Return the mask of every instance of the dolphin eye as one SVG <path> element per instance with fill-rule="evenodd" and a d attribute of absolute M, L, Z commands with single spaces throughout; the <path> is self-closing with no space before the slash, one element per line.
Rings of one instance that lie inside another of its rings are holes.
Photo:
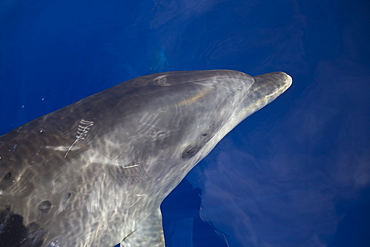
<path fill-rule="evenodd" d="M 183 159 L 185 159 L 189 158 L 193 156 L 199 151 L 199 147 L 197 146 L 189 146 L 191 147 L 187 147 L 183 153 L 182 156 Z"/>

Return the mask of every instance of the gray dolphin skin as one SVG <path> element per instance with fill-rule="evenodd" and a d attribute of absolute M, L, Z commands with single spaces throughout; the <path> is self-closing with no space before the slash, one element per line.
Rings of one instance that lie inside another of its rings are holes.
<path fill-rule="evenodd" d="M 138 77 L 81 100 L 23 125 L 0 137 L 0 247 L 110 247 L 120 242 L 123 247 L 152 246 L 165 246 L 160 209 L 160 204 L 196 164 L 205 157 L 226 134 L 247 117 L 275 99 L 291 85 L 292 77 L 282 72 L 274 72 L 253 77 L 241 72 L 228 70 L 169 72 Z"/>

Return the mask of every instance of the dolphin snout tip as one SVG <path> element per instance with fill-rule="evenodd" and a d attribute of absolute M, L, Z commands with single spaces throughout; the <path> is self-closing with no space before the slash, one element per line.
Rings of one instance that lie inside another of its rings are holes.
<path fill-rule="evenodd" d="M 278 72 L 276 73 L 280 73 L 283 81 L 286 86 L 286 88 L 289 88 L 292 84 L 293 79 L 292 78 L 290 75 L 284 72 Z"/>

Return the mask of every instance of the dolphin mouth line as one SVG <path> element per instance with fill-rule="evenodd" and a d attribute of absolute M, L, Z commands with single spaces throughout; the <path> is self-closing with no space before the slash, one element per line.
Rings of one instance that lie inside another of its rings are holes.
<path fill-rule="evenodd" d="M 265 96 L 257 101 L 253 104 L 243 109 L 249 109 L 257 106 L 259 103 L 264 101 L 274 96 L 274 95 L 278 96 L 284 92 L 291 86 L 292 82 L 292 78 L 288 75 L 284 73 L 287 78 L 286 79 L 284 84 L 275 90 L 271 93 Z M 252 92 L 254 92 L 262 88 L 267 86 L 269 84 L 265 84 L 257 88 Z M 243 110 L 240 111 L 243 112 Z M 239 113 L 238 114 L 239 116 Z"/>
<path fill-rule="evenodd" d="M 262 98 L 261 98 L 253 104 L 249 105 L 241 110 L 233 117 L 235 117 L 239 116 L 244 113 L 251 109 L 259 108 L 260 103 L 263 102 L 267 101 L 268 99 L 273 97 L 276 96 L 276 97 L 280 95 L 284 92 L 291 86 L 292 82 L 292 78 L 288 74 L 284 73 L 285 79 L 285 83 L 269 94 L 266 95 Z M 269 84 L 265 84 L 253 90 L 252 94 L 253 93 L 267 86 Z M 263 105 L 261 108 L 266 105 Z"/>

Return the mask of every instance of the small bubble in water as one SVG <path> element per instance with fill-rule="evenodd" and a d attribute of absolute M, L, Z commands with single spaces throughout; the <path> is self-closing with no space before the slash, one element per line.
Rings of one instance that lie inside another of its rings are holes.
<path fill-rule="evenodd" d="M 23 104 L 21 108 L 24 108 L 26 106 L 24 105 Z"/>
<path fill-rule="evenodd" d="M 42 98 L 41 101 L 44 101 L 45 98 Z"/>

